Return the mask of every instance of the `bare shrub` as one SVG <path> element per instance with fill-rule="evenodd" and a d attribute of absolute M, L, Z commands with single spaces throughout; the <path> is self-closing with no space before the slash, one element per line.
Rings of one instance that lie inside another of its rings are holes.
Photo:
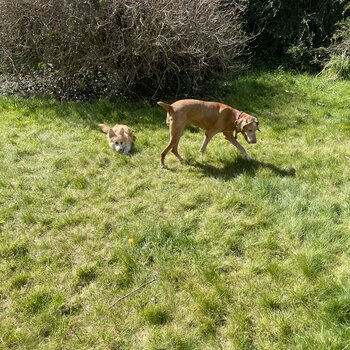
<path fill-rule="evenodd" d="M 40 86 L 61 96 L 106 96 L 111 97 L 120 94 L 147 96 L 161 94 L 188 94 L 198 91 L 204 82 L 214 78 L 223 77 L 242 68 L 241 56 L 245 51 L 248 38 L 242 28 L 241 15 L 245 8 L 243 0 L 231 1 L 229 7 L 220 0 L 64 0 L 0 0 L 0 62 L 3 72 L 15 73 L 19 76 L 31 74 Z"/>

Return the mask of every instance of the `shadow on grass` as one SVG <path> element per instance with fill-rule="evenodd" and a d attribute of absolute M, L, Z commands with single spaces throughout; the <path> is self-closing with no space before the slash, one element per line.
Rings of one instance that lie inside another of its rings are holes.
<path fill-rule="evenodd" d="M 209 164 L 204 164 L 196 161 L 190 164 L 200 169 L 205 176 L 212 177 L 227 180 L 231 179 L 243 174 L 253 177 L 260 168 L 271 170 L 275 175 L 282 177 L 295 177 L 295 168 L 282 169 L 270 163 L 261 162 L 257 160 L 248 161 L 242 158 L 238 158 L 233 161 L 225 164 L 223 168 L 218 168 L 213 166 Z"/>
<path fill-rule="evenodd" d="M 48 97 L 37 97 L 28 99 L 17 97 L 15 100 L 16 106 L 26 116 L 41 116 L 47 119 L 59 119 L 67 123 L 87 127 L 91 129 L 98 129 L 98 123 L 105 123 L 111 126 L 120 123 L 131 125 L 154 126 L 166 127 L 166 115 L 164 111 L 157 106 L 146 103 L 120 100 L 122 101 L 112 102 L 105 100 L 100 100 L 87 102 L 77 101 L 58 101 Z"/>
<path fill-rule="evenodd" d="M 161 108 L 157 106 L 155 101 L 132 101 L 120 99 L 113 102 L 102 99 L 88 102 L 78 101 L 58 101 L 50 97 L 38 96 L 30 98 L 17 97 L 10 99 L 6 102 L 0 103 L 0 111 L 3 103 L 5 110 L 9 107 L 18 109 L 26 116 L 41 116 L 48 119 L 59 119 L 68 123 L 94 129 L 98 128 L 98 123 L 105 123 L 111 125 L 118 123 L 128 124 L 132 126 L 167 128 L 165 123 L 166 113 Z M 262 124 L 267 123 L 274 126 L 286 124 L 279 112 L 286 105 L 291 105 L 291 100 L 301 98 L 296 94 L 290 94 L 285 91 L 293 90 L 295 77 L 285 73 L 284 79 L 267 72 L 250 72 L 241 75 L 224 84 L 221 93 L 211 96 L 191 96 L 198 98 L 226 103 L 236 108 L 253 114 L 261 119 Z M 174 102 L 177 98 L 173 97 L 164 101 L 170 103 Z M 266 115 L 267 111 L 271 113 Z"/>
<path fill-rule="evenodd" d="M 136 135 L 141 130 L 163 130 L 168 135 L 165 111 L 156 105 L 155 101 L 130 101 L 121 99 L 113 102 L 102 99 L 88 102 L 78 101 L 58 101 L 50 97 L 39 96 L 31 98 L 18 97 L 0 99 L 0 110 L 18 110 L 24 117 L 32 117 L 40 121 L 48 119 L 48 126 L 51 121 L 58 121 L 71 127 L 81 127 L 92 130 L 99 130 L 98 123 L 105 123 L 112 126 L 118 123 L 129 125 Z M 288 73 L 282 74 L 271 73 L 263 71 L 249 72 L 222 84 L 222 89 L 219 95 L 207 96 L 190 96 L 204 99 L 226 103 L 238 109 L 254 115 L 258 118 L 262 127 L 269 126 L 275 131 L 281 132 L 290 128 L 304 128 L 307 119 L 299 116 L 290 117 L 285 114 L 291 111 L 287 107 L 297 103 L 305 97 L 298 88 L 298 77 Z M 170 104 L 177 99 L 173 98 L 159 98 Z M 255 166 L 250 165 L 245 171 L 251 172 Z M 189 132 L 198 132 L 197 128 L 192 128 Z M 307 118 L 308 124 L 312 122 L 311 118 Z M 208 168 L 207 172 L 216 173 Z M 225 173 L 225 169 L 221 170 Z"/>

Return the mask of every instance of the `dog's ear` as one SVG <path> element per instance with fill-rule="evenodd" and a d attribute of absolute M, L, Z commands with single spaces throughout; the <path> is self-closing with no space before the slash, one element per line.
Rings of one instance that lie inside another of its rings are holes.
<path fill-rule="evenodd" d="M 99 126 L 102 131 L 103 132 L 107 134 L 109 132 L 110 128 L 108 125 L 104 124 L 99 124 Z"/>
<path fill-rule="evenodd" d="M 125 132 L 124 128 L 121 128 L 119 132 L 120 135 L 123 136 Z"/>
<path fill-rule="evenodd" d="M 248 124 L 249 124 L 246 119 L 243 118 L 239 120 L 237 124 L 238 130 L 236 131 L 241 132 L 242 132 L 242 131 L 245 125 L 246 126 Z"/>
<path fill-rule="evenodd" d="M 257 129 L 260 133 L 259 124 L 259 123 L 256 117 L 253 117 L 254 122 L 256 123 Z"/>
<path fill-rule="evenodd" d="M 115 136 L 115 134 L 112 128 L 111 127 L 108 131 L 108 137 L 111 138 L 114 136 Z"/>

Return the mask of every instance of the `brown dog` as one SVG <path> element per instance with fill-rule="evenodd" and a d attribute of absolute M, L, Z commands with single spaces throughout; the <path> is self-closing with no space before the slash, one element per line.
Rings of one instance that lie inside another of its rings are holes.
<path fill-rule="evenodd" d="M 166 168 L 164 161 L 167 153 L 171 150 L 178 159 L 183 160 L 178 151 L 178 144 L 184 130 L 189 125 L 193 124 L 205 130 L 205 138 L 201 147 L 200 151 L 204 152 L 211 138 L 217 133 L 222 132 L 225 138 L 235 146 L 247 160 L 251 160 L 244 148 L 236 141 L 237 133 L 241 132 L 248 143 L 256 143 L 256 130 L 259 130 L 258 126 L 258 122 L 256 118 L 248 114 L 239 111 L 227 105 L 220 103 L 189 99 L 177 101 L 170 105 L 160 101 L 157 104 L 167 111 L 167 123 L 170 129 L 170 140 L 166 148 L 161 152 L 161 168 Z"/>

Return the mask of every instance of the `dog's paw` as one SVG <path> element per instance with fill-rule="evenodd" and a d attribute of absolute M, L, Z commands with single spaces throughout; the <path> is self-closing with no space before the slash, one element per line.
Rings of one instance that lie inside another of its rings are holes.
<path fill-rule="evenodd" d="M 252 161 L 252 158 L 247 155 L 245 155 L 246 160 L 251 161 Z"/>

